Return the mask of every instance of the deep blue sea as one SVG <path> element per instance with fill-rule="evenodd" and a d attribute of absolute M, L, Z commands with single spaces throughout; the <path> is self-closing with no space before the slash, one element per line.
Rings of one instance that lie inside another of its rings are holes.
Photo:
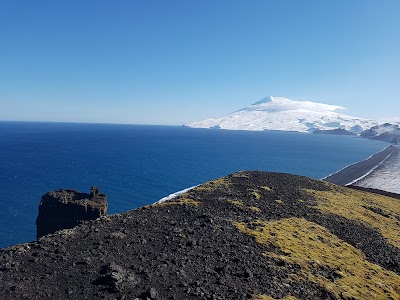
<path fill-rule="evenodd" d="M 174 192 L 241 170 L 258 170 L 284 172 L 304 175 L 319 179 L 350 164 L 366 158 L 385 147 L 386 143 L 349 136 L 318 135 L 287 132 L 257 132 L 196 129 L 174 126 L 156 126 L 56 123 L 0 122 L 0 248 L 19 243 L 35 240 L 36 227 L 35 222 L 41 196 L 48 191 L 60 188 L 70 188 L 88 192 L 91 185 L 97 185 L 109 198 L 109 213 L 118 213 L 152 203 Z"/>

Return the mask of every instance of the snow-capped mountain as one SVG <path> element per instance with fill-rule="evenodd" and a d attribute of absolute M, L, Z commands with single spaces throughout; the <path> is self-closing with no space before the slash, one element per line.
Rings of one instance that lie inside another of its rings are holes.
<path fill-rule="evenodd" d="M 361 136 L 366 138 L 373 139 L 383 140 L 394 144 L 400 144 L 400 124 L 392 123 L 387 123 L 379 125 L 378 125 L 371 128 L 361 133 Z"/>
<path fill-rule="evenodd" d="M 363 131 L 379 124 L 375 121 L 354 117 L 338 113 L 337 111 L 345 107 L 307 101 L 298 101 L 292 100 L 282 97 L 274 97 L 270 96 L 264 98 L 245 108 L 240 110 L 218 118 L 213 118 L 185 124 L 185 126 L 196 128 L 212 128 L 238 130 L 255 130 L 259 131 L 266 130 L 294 131 L 303 132 L 313 132 L 317 130 L 327 130 L 342 129 L 354 133 L 359 134 Z"/>

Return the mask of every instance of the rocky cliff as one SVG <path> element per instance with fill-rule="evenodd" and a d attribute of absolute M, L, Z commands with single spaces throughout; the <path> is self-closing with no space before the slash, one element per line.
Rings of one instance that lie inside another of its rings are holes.
<path fill-rule="evenodd" d="M 259 172 L 239 172 L 229 176 L 208 182 L 170 201 L 103 218 L 46 236 L 37 241 L 0 250 L 0 299 L 286 299 L 400 299 L 400 201 L 394 198 L 337 186 L 333 184 L 293 175 Z"/>
<path fill-rule="evenodd" d="M 351 132 L 344 129 L 338 128 L 339 129 L 325 130 L 316 130 L 312 133 L 317 134 L 323 134 L 340 135 L 356 135 L 356 133 Z"/>
<path fill-rule="evenodd" d="M 92 187 L 90 194 L 80 192 L 73 190 L 60 190 L 49 192 L 42 196 L 39 208 L 39 213 L 36 221 L 37 229 L 37 239 L 47 234 L 55 232 L 64 229 L 73 228 L 84 221 L 93 220 L 106 215 L 108 205 L 106 196 L 104 194 L 100 194 L 97 187 Z"/>

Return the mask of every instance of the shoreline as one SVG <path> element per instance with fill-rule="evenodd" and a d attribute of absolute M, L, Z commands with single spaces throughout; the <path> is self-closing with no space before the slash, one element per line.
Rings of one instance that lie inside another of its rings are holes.
<path fill-rule="evenodd" d="M 196 186 L 189 187 L 171 194 L 167 196 L 160 199 L 153 204 L 158 204 L 166 201 L 171 200 L 177 197 L 182 194 L 187 192 L 199 186 L 200 185 L 194 185 Z"/>
<path fill-rule="evenodd" d="M 357 185 L 357 182 L 367 177 L 378 168 L 384 164 L 392 155 L 400 153 L 400 148 L 393 145 L 389 145 L 381 151 L 373 155 L 366 159 L 350 165 L 341 170 L 326 177 L 321 180 L 323 180 L 335 184 L 344 186 L 349 185 Z"/>
<path fill-rule="evenodd" d="M 359 188 L 367 190 L 380 190 L 398 196 L 399 194 L 385 189 L 379 186 L 370 187 L 361 185 L 357 185 L 357 183 L 369 177 L 374 171 L 380 167 L 394 154 L 400 154 L 400 147 L 391 144 L 387 146 L 382 150 L 361 161 L 351 164 L 340 170 L 325 177 L 320 179 L 331 183 L 343 186 L 348 186 L 356 189 Z M 175 198 L 182 194 L 191 190 L 199 186 L 200 185 L 194 185 L 196 186 L 189 187 L 171 194 L 158 200 L 153 204 L 158 204 Z"/>

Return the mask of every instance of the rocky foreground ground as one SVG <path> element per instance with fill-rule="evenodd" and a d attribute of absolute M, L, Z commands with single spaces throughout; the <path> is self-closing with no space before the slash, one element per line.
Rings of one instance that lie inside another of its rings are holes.
<path fill-rule="evenodd" d="M 43 237 L 37 241 L 0 250 L 0 299 L 286 299 L 400 299 L 400 201 L 392 197 L 341 187 L 325 182 L 293 175 L 259 172 L 240 172 L 206 183 L 170 201 L 99 219 Z"/>

